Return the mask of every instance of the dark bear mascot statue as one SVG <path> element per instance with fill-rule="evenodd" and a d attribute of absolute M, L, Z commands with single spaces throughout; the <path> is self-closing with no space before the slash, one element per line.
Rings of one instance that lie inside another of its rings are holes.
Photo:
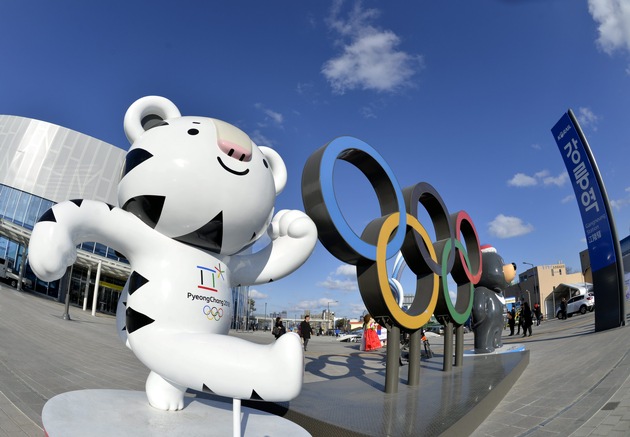
<path fill-rule="evenodd" d="M 503 316 L 503 310 L 505 303 L 503 291 L 511 282 L 514 278 L 516 273 L 516 267 L 515 263 L 505 264 L 502 258 L 493 247 L 484 244 L 482 248 L 482 276 L 474 291 L 474 298 L 472 312 L 472 325 L 474 333 L 474 348 L 476 353 L 489 353 L 502 346 L 502 332 L 504 323 Z"/>

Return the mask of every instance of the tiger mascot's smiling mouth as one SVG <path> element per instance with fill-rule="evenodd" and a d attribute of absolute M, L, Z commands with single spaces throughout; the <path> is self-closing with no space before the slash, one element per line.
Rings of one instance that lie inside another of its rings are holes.
<path fill-rule="evenodd" d="M 234 170 L 229 167 L 222 161 L 221 157 L 217 156 L 217 159 L 220 165 L 227 171 L 231 173 L 236 175 L 243 176 L 249 173 L 249 169 L 245 169 L 244 171 L 240 171 Z"/>

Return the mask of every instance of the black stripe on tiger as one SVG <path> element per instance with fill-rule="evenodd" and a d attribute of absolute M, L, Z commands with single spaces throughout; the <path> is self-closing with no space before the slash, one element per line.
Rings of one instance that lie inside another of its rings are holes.
<path fill-rule="evenodd" d="M 131 295 L 137 290 L 144 285 L 150 281 L 135 271 L 133 271 L 130 276 L 128 282 L 128 294 Z"/>
<path fill-rule="evenodd" d="M 155 320 L 142 313 L 136 311 L 130 307 L 126 311 L 126 324 L 127 332 L 130 334 L 154 322 Z"/>

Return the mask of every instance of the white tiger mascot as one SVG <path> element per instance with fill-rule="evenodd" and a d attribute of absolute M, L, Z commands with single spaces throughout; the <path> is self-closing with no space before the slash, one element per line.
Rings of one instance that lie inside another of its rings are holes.
<path fill-rule="evenodd" d="M 312 254 L 317 238 L 316 226 L 307 215 L 297 210 L 282 210 L 273 216 L 275 198 L 284 188 L 287 178 L 286 168 L 280 156 L 272 149 L 258 146 L 241 130 L 230 124 L 206 117 L 182 116 L 174 103 L 162 97 L 149 96 L 132 103 L 125 116 L 124 129 L 130 144 L 118 189 L 119 208 L 92 200 L 73 200 L 59 203 L 46 212 L 34 227 L 29 247 L 29 264 L 39 278 L 46 281 L 58 280 L 76 259 L 76 246 L 83 242 L 99 242 L 115 249 L 129 260 L 132 270 L 118 303 L 117 320 L 120 335 L 141 362 L 151 370 L 146 383 L 146 391 L 150 405 L 163 410 L 183 409 L 185 390 L 190 388 L 236 399 L 260 399 L 268 401 L 287 401 L 299 395 L 303 379 L 303 354 L 299 337 L 295 334 L 284 335 L 271 345 L 260 345 L 227 335 L 234 305 L 230 287 L 268 283 L 295 271 Z M 259 252 L 244 254 L 243 250 L 260 238 L 266 231 L 272 241 Z"/>

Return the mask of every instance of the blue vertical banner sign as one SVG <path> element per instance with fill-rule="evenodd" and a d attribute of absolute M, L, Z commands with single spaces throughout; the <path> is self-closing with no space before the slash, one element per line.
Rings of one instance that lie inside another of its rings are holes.
<path fill-rule="evenodd" d="M 621 265 L 622 259 L 619 242 L 604 185 L 592 152 L 573 112 L 569 109 L 551 130 L 563 159 L 573 187 L 584 227 L 593 278 L 594 291 L 597 299 L 595 327 L 597 331 L 625 325 L 625 299 L 623 291 L 623 269 Z"/>

